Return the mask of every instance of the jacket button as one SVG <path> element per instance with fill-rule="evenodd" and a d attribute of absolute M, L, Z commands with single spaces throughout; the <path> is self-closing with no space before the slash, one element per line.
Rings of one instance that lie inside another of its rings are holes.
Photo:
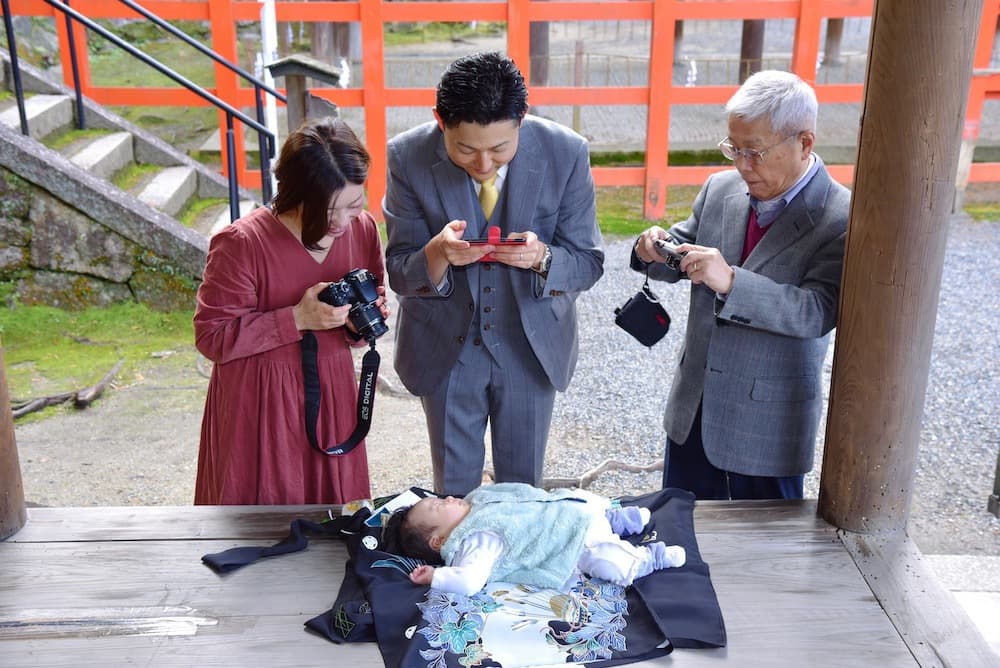
<path fill-rule="evenodd" d="M 465 341 L 465 337 L 463 336 L 458 336 L 457 335 L 456 340 L 459 344 L 463 344 Z"/>
<path fill-rule="evenodd" d="M 475 346 L 479 346 L 482 345 L 482 341 L 481 338 L 477 337 L 476 337 L 473 342 Z"/>
<path fill-rule="evenodd" d="M 492 307 L 487 306 L 487 307 L 484 308 L 484 312 L 487 313 L 493 312 L 492 311 Z"/>

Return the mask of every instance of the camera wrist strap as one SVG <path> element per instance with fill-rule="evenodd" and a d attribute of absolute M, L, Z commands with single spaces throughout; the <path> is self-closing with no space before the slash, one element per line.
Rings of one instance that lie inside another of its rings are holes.
<path fill-rule="evenodd" d="M 313 332 L 307 331 L 303 336 L 301 344 L 304 385 L 304 407 L 307 436 L 312 446 L 327 455 L 343 455 L 348 453 L 364 439 L 370 428 L 372 416 L 380 357 L 375 348 L 374 339 L 370 343 L 370 348 L 363 357 L 359 385 L 357 404 L 357 420 L 353 433 L 341 444 L 324 447 L 319 445 L 316 434 L 316 425 L 319 412 L 321 392 L 317 363 L 318 342 Z"/>

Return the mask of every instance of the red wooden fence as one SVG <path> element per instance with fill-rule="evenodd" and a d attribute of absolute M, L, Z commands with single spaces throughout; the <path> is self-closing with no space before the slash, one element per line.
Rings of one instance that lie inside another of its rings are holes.
<path fill-rule="evenodd" d="M 388 22 L 505 22 L 507 53 L 529 74 L 529 27 L 533 21 L 649 21 L 651 26 L 649 73 L 671 72 L 674 52 L 674 26 L 677 21 L 706 20 L 791 19 L 795 25 L 790 69 L 815 85 L 820 103 L 861 103 L 863 84 L 827 84 L 815 82 L 822 23 L 827 18 L 871 17 L 873 0 L 627 0 L 592 2 L 513 0 L 494 2 L 387 2 L 377 0 L 292 2 L 276 0 L 278 22 L 357 22 L 361 25 L 363 89 L 319 89 L 312 92 L 341 106 L 364 108 L 367 145 L 373 156 L 368 188 L 371 207 L 377 215 L 385 186 L 386 109 L 398 106 L 434 106 L 434 88 L 386 87 L 384 56 L 384 28 Z M 532 105 L 644 105 L 648 109 L 644 165 L 633 167 L 595 167 L 594 173 L 597 186 L 643 186 L 646 218 L 662 218 L 667 186 L 700 184 L 716 167 L 668 166 L 670 115 L 672 105 L 723 105 L 735 89 L 734 85 L 675 85 L 670 76 L 648 76 L 648 86 L 601 87 L 559 86 L 529 86 Z M 248 0 L 146 0 L 143 6 L 165 19 L 209 22 L 212 48 L 230 61 L 237 62 L 236 22 L 258 22 L 262 5 Z M 965 125 L 965 143 L 975 145 L 986 99 L 1000 99 L 1000 74 L 989 70 L 1000 5 L 1000 0 L 985 0 L 979 34 Z M 101 103 L 112 105 L 172 106 L 202 106 L 206 102 L 182 89 L 147 87 L 117 88 L 92 85 L 82 28 L 76 38 L 84 94 Z M 253 92 L 226 69 L 216 65 L 214 94 L 243 109 L 253 107 Z M 94 19 L 141 18 L 114 0 L 73 0 L 72 7 Z M 40 0 L 12 0 L 13 15 L 53 16 L 56 11 Z M 1000 163 L 972 164 L 968 178 L 971 182 L 1000 182 Z M 237 162 L 241 184 L 259 188 L 259 173 L 247 170 L 245 156 L 238 151 Z M 848 184 L 853 176 L 853 165 L 830 165 L 834 177 Z M 64 20 L 56 21 L 64 63 L 68 63 L 69 45 Z M 242 128 L 237 131 L 238 147 L 243 145 Z M 71 85 L 70 68 L 65 66 L 67 83 Z M 220 129 L 224 130 L 224 117 L 220 112 Z"/>

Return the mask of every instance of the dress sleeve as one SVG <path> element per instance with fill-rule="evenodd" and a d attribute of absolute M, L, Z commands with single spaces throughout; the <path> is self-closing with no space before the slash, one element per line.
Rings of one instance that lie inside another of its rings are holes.
<path fill-rule="evenodd" d="M 194 319 L 195 343 L 200 352 L 215 363 L 222 363 L 255 355 L 300 340 L 302 335 L 295 326 L 291 305 L 271 311 L 263 312 L 258 310 L 258 286 L 261 271 L 252 248 L 253 241 L 236 226 L 228 226 L 212 237 L 202 284 L 199 288 Z"/>
<path fill-rule="evenodd" d="M 436 568 L 433 577 L 431 587 L 438 590 L 470 596 L 478 592 L 486 585 L 493 570 L 494 565 L 502 553 L 504 545 L 500 536 L 492 532 L 476 532 L 466 537 L 458 547 L 450 565 Z"/>

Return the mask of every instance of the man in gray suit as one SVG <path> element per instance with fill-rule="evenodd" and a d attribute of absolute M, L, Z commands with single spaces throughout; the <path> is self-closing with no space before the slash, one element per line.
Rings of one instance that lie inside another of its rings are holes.
<path fill-rule="evenodd" d="M 690 278 L 690 305 L 684 345 L 669 394 L 664 423 L 667 435 L 663 486 L 687 488 L 703 499 L 802 498 L 804 474 L 811 469 L 822 402 L 822 365 L 837 316 L 843 254 L 850 203 L 850 191 L 832 180 L 820 158 L 813 153 L 818 103 L 813 89 L 794 74 L 766 70 L 750 77 L 726 104 L 729 136 L 718 144 L 724 156 L 734 162 L 736 169 L 711 175 L 694 201 L 691 217 L 667 230 L 654 226 L 642 233 L 633 251 L 632 268 L 664 281 Z M 672 239 L 682 257 L 672 268 L 661 251 L 663 239 Z"/>
<path fill-rule="evenodd" d="M 576 298 L 602 276 L 604 253 L 596 218 L 595 195 L 586 140 L 565 127 L 527 114 L 527 89 L 514 61 L 494 52 L 462 57 L 448 67 L 437 88 L 434 120 L 394 137 L 387 146 L 388 176 L 383 209 L 388 235 L 386 267 L 391 287 L 400 298 L 394 364 L 404 386 L 422 399 L 429 435 L 436 493 L 462 495 L 481 484 L 485 454 L 484 435 L 489 421 L 495 480 L 539 485 L 555 394 L 568 386 L 578 357 Z M 489 227 L 498 228 L 506 244 L 469 242 L 487 237 Z"/>

